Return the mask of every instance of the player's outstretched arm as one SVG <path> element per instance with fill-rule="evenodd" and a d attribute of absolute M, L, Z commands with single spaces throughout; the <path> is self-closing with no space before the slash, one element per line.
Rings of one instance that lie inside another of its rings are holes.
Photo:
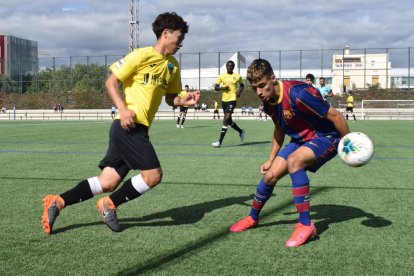
<path fill-rule="evenodd" d="M 273 135 L 272 143 L 272 147 L 269 155 L 269 159 L 262 165 L 261 164 L 260 171 L 263 175 L 264 174 L 269 170 L 276 156 L 283 144 L 285 135 L 283 131 L 280 128 L 276 120 L 272 117 L 275 127 Z"/>
<path fill-rule="evenodd" d="M 239 97 L 240 97 L 242 92 L 243 92 L 245 86 L 243 85 L 245 84 L 240 84 L 240 85 L 237 91 L 236 92 L 236 96 Z"/>
<path fill-rule="evenodd" d="M 339 133 L 341 137 L 341 138 L 350 132 L 347 122 L 344 117 L 339 111 L 332 107 L 330 107 L 326 116 L 326 118 L 332 122 Z"/>
<path fill-rule="evenodd" d="M 184 98 L 180 98 L 177 94 L 167 94 L 165 98 L 166 103 L 171 106 L 180 106 L 184 105 L 189 106 L 199 103 L 201 95 L 200 91 L 195 91 L 193 92 L 189 92 Z"/>

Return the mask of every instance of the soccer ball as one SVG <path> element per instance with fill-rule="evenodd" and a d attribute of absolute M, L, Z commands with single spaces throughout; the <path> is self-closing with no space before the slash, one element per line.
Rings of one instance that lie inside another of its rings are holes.
<path fill-rule="evenodd" d="M 364 165 L 368 163 L 372 157 L 374 152 L 374 144 L 368 136 L 363 133 L 359 132 L 351 132 L 343 137 L 340 141 L 338 147 L 338 154 L 341 160 L 346 164 L 353 167 L 359 167 Z"/>

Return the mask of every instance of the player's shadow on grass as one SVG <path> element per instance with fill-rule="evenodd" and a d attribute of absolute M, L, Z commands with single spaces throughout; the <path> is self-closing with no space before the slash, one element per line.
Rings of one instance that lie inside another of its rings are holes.
<path fill-rule="evenodd" d="M 133 227 L 144 226 L 170 226 L 196 223 L 202 219 L 206 213 L 222 208 L 234 205 L 251 206 L 245 202 L 250 201 L 254 195 L 252 194 L 248 196 L 232 197 L 205 202 L 174 208 L 165 211 L 159 212 L 136 218 L 119 218 L 119 221 L 123 230 Z M 98 225 L 102 225 L 103 224 L 102 220 L 93 222 L 80 224 L 74 224 L 60 228 L 56 224 L 53 234 L 61 233 L 70 230 L 82 227 L 86 227 Z"/>
<path fill-rule="evenodd" d="M 247 146 L 260 145 L 265 144 L 269 144 L 270 146 L 271 142 L 272 141 L 258 141 L 256 142 L 246 142 L 239 144 L 228 145 L 227 147 L 234 147 Z"/>
<path fill-rule="evenodd" d="M 252 199 L 254 195 L 252 194 L 248 196 L 232 197 L 205 202 L 174 208 L 164 211 L 147 215 L 137 218 L 125 218 L 119 220 L 123 227 L 123 229 L 140 226 L 167 226 L 188 224 L 192 224 L 198 222 L 204 217 L 206 213 L 233 205 L 251 206 L 245 202 Z"/>
<path fill-rule="evenodd" d="M 320 204 L 318 205 L 311 206 L 311 217 L 313 221 L 316 221 L 315 226 L 319 235 L 328 230 L 331 224 L 343 222 L 354 219 L 366 218 L 360 223 L 363 225 L 369 227 L 384 227 L 388 226 L 392 224 L 392 222 L 386 219 L 364 211 L 358 208 L 343 205 L 325 204 Z M 263 224 L 259 224 L 259 227 L 274 225 L 278 225 L 290 223 L 296 223 L 297 220 L 291 221 L 284 220 L 271 223 Z M 287 215 L 292 215 L 297 213 L 295 212 L 291 212 L 283 214 Z"/>
<path fill-rule="evenodd" d="M 319 205 L 311 206 L 311 212 L 315 213 L 312 215 L 312 219 L 317 220 L 315 224 L 319 235 L 328 229 L 329 229 L 330 224 L 343 222 L 349 220 L 361 218 L 366 218 L 360 223 L 363 225 L 369 227 L 384 227 L 388 226 L 392 224 L 392 222 L 386 219 L 364 211 L 361 209 L 354 207 L 346 206 L 342 205 L 324 204 Z"/>

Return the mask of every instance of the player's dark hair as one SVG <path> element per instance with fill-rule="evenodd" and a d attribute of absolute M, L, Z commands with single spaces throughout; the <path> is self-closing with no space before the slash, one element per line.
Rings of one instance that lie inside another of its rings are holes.
<path fill-rule="evenodd" d="M 159 14 L 155 20 L 152 24 L 153 31 L 155 34 L 158 40 L 161 36 L 162 32 L 166 29 L 174 31 L 177 30 L 181 30 L 182 34 L 186 34 L 188 31 L 189 26 L 188 26 L 187 22 L 183 20 L 183 18 L 174 12 L 168 12 L 160 14 Z"/>
<path fill-rule="evenodd" d="M 325 82 L 325 78 L 323 77 L 318 78 L 321 80 L 324 80 Z"/>
<path fill-rule="evenodd" d="M 306 75 L 305 79 L 307 80 L 307 79 L 311 80 L 312 84 L 313 83 L 315 78 L 313 74 L 310 73 Z"/>
<path fill-rule="evenodd" d="M 230 64 L 234 64 L 232 65 L 235 66 L 235 64 L 233 60 L 228 60 L 226 63 L 226 65 Z"/>
<path fill-rule="evenodd" d="M 273 70 L 270 64 L 267 60 L 263 59 L 257 59 L 252 61 L 247 70 L 247 79 L 250 83 L 259 81 L 260 80 L 264 77 L 266 76 L 271 77 L 273 74 Z"/>

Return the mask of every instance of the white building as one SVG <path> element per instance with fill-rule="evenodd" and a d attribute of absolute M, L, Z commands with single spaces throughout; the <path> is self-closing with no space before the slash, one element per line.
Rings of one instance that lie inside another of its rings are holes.
<path fill-rule="evenodd" d="M 349 46 L 346 46 L 343 54 L 337 54 L 333 55 L 332 68 L 332 89 L 335 95 L 347 90 L 363 89 L 371 86 L 378 85 L 382 88 L 390 88 L 391 86 L 390 78 L 391 68 L 391 63 L 389 60 L 389 56 L 387 53 L 377 54 L 350 54 Z"/>

